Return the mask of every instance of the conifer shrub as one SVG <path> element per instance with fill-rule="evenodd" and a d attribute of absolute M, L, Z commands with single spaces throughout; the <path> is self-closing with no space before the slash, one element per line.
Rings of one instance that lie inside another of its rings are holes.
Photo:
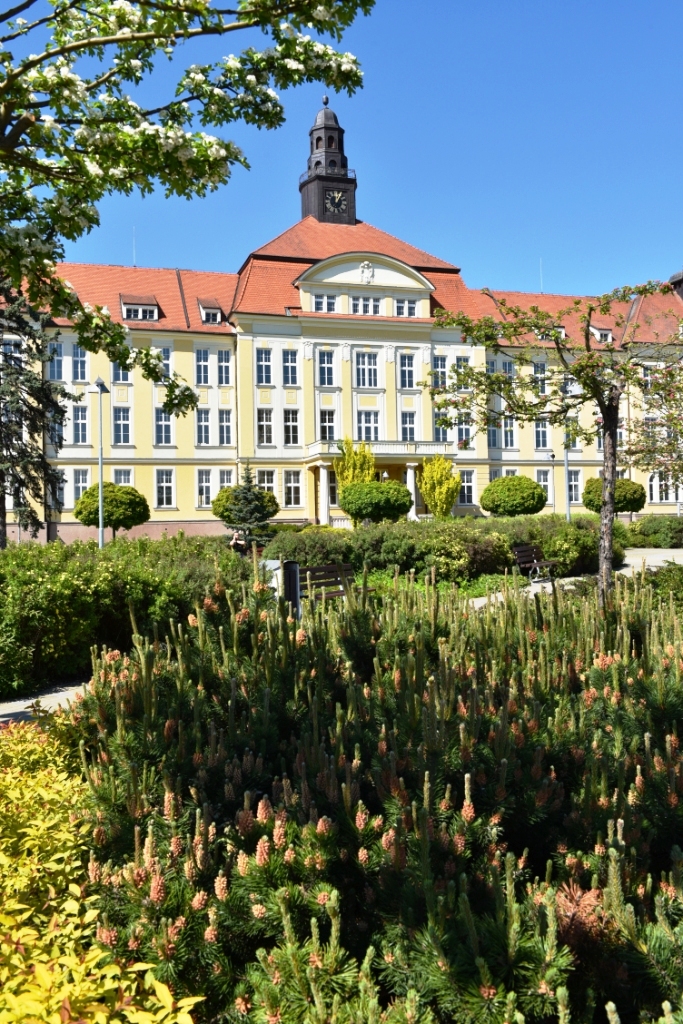
<path fill-rule="evenodd" d="M 499 477 L 491 481 L 484 489 L 481 495 L 480 503 L 482 508 L 497 516 L 511 516 L 530 515 L 540 512 L 545 506 L 547 502 L 547 497 L 542 487 L 530 478 L 522 475 Z"/>
<path fill-rule="evenodd" d="M 424 587 L 397 578 L 393 591 L 304 605 L 303 619 L 295 621 L 259 579 L 239 598 L 220 592 L 157 642 L 136 636 L 130 655 L 106 649 L 96 661 L 83 701 L 55 721 L 54 730 L 83 755 L 92 841 L 87 896 L 97 897 L 100 947 L 117 964 L 137 957 L 179 996 L 203 995 L 193 1012 L 197 1021 L 310 1021 L 311 999 L 319 1018 L 366 1024 L 388 1011 L 396 1021 L 456 1022 L 592 1020 L 609 1001 L 625 1020 L 657 1020 L 667 999 L 678 1016 L 683 985 L 683 854 L 681 850 L 683 767 L 677 728 L 683 714 L 683 643 L 675 610 L 656 601 L 643 578 L 617 579 L 611 608 L 600 614 L 594 588 L 575 598 L 559 589 L 527 599 L 516 586 L 478 613 L 454 590 L 440 592 L 427 575 Z"/>
<path fill-rule="evenodd" d="M 615 513 L 635 513 L 641 511 L 646 502 L 646 493 L 642 484 L 626 479 L 619 478 L 615 481 L 614 496 Z M 584 506 L 594 513 L 599 514 L 602 507 L 602 493 L 603 483 L 602 479 L 597 477 L 587 479 L 582 497 L 582 502 Z"/>
<path fill-rule="evenodd" d="M 150 518 L 150 510 L 146 498 L 132 486 L 121 485 L 105 481 L 103 487 L 103 527 L 111 528 L 113 538 L 118 530 L 129 530 L 135 526 L 145 524 Z M 94 527 L 99 525 L 99 484 L 94 484 L 83 493 L 77 502 L 74 511 L 75 518 L 85 525 Z"/>

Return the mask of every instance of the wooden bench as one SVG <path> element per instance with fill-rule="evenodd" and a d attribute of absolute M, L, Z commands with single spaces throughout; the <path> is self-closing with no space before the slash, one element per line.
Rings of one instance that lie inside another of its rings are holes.
<path fill-rule="evenodd" d="M 531 582 L 534 579 L 539 580 L 541 577 L 541 570 L 549 570 L 558 563 L 553 560 L 548 560 L 544 559 L 542 550 L 539 545 L 526 544 L 521 545 L 513 545 L 512 549 L 518 568 L 523 572 L 527 572 Z"/>
<path fill-rule="evenodd" d="M 355 588 L 355 574 L 352 564 L 332 564 L 320 566 L 300 567 L 299 572 L 301 598 L 319 599 L 324 589 L 326 598 L 339 597 L 345 596 L 346 588 Z"/>

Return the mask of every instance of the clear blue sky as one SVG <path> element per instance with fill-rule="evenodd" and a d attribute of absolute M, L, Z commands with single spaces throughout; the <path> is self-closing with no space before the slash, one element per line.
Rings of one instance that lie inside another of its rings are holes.
<path fill-rule="evenodd" d="M 346 132 L 346 153 L 358 176 L 358 217 L 459 265 L 469 286 L 539 291 L 539 259 L 543 261 L 544 292 L 591 293 L 652 278 L 667 278 L 683 266 L 683 152 L 682 79 L 683 3 L 667 0 L 379 0 L 372 16 L 358 20 L 342 44 L 362 60 L 366 87 L 353 97 L 331 95 L 330 102 Z M 237 124 L 229 134 L 244 148 L 253 169 L 237 168 L 229 185 L 205 200 L 118 197 L 102 203 L 101 228 L 68 249 L 68 259 L 110 263 L 132 263 L 133 225 L 136 230 L 138 265 L 235 271 L 249 253 L 300 218 L 299 175 L 305 168 L 308 134 L 323 91 L 317 84 L 284 93 L 288 121 L 279 131 L 263 132 Z M 187 53 L 188 61 L 222 56 L 229 46 L 213 41 Z M 154 91 L 163 96 L 168 70 L 162 66 L 155 76 Z"/>

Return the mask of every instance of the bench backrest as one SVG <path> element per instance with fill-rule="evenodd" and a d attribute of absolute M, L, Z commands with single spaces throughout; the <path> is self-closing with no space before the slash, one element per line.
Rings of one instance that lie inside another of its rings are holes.
<path fill-rule="evenodd" d="M 304 596 L 308 591 L 308 580 L 310 575 L 311 588 L 315 591 L 319 591 L 323 589 L 338 588 L 343 587 L 343 578 L 352 581 L 354 574 L 353 566 L 349 563 L 340 566 L 334 564 L 321 566 L 299 567 L 301 592 Z"/>
<path fill-rule="evenodd" d="M 536 562 L 543 561 L 543 553 L 541 549 L 538 545 L 524 544 L 526 545 L 513 545 L 512 549 L 518 565 L 522 566 L 531 565 Z"/>

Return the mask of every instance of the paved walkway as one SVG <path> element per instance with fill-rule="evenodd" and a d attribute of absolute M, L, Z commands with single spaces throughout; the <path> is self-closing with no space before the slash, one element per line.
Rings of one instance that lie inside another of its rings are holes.
<path fill-rule="evenodd" d="M 31 717 L 30 705 L 39 698 L 42 707 L 48 710 L 54 710 L 61 705 L 65 706 L 82 688 L 82 684 L 69 686 L 54 687 L 30 696 L 7 702 L 0 702 L 0 723 L 16 720 L 25 720 Z M 662 567 L 668 560 L 683 564 L 683 549 L 632 548 L 627 550 L 625 564 L 617 571 L 629 575 L 634 571 L 641 571 L 644 560 L 647 568 Z M 471 598 L 473 608 L 478 608 L 486 605 L 488 597 Z M 541 587 L 546 585 L 541 583 Z"/>

